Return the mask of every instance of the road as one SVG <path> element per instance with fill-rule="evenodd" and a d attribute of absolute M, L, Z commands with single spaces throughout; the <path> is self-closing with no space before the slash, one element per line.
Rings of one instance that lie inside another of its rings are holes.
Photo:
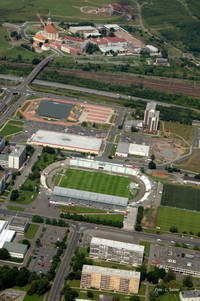
<path fill-rule="evenodd" d="M 62 259 L 62 261 L 56 274 L 50 293 L 48 299 L 48 301 L 59 301 L 60 299 L 60 293 L 63 285 L 64 279 L 69 273 L 70 271 L 70 264 L 72 256 L 73 256 L 79 241 L 81 234 L 78 226 L 74 226 L 76 227 L 72 230 L 71 237 L 68 238 L 68 241 L 67 248 Z"/>

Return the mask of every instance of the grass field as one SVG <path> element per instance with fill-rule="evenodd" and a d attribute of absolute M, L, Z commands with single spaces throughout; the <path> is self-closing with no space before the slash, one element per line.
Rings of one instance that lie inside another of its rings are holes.
<path fill-rule="evenodd" d="M 26 239 L 33 239 L 38 230 L 39 226 L 39 225 L 34 224 L 30 224 L 27 231 L 24 236 Z"/>
<path fill-rule="evenodd" d="M 174 208 L 165 207 L 161 205 L 158 209 L 157 216 L 156 225 L 161 228 L 161 230 L 169 231 L 169 230 L 171 226 L 175 226 L 177 227 L 179 232 L 185 232 L 183 231 L 189 232 L 191 231 L 196 234 L 200 231 L 200 213 L 198 212 L 193 212 L 191 211 Z"/>
<path fill-rule="evenodd" d="M 191 144 L 192 141 L 194 137 L 195 132 L 195 128 L 193 126 L 179 123 L 177 122 L 168 122 L 164 121 L 166 122 L 162 122 L 163 127 L 163 134 L 169 137 L 177 138 L 179 137 L 183 138 L 186 142 L 185 145 Z"/>
<path fill-rule="evenodd" d="M 37 13 L 39 13 L 43 16 L 49 17 L 48 16 L 50 12 L 52 18 L 62 19 L 67 20 L 75 20 L 75 18 L 82 19 L 87 19 L 91 18 L 96 19 L 105 19 L 105 17 L 96 17 L 92 15 L 88 15 L 81 12 L 80 8 L 83 6 L 98 7 L 111 2 L 110 0 L 96 0 L 95 3 L 91 0 L 86 2 L 83 0 L 60 0 L 58 5 L 55 4 L 55 1 L 51 0 L 44 0 L 42 1 L 38 0 L 30 1 L 12 0 L 6 1 L 8 0 L 1 0 L 1 4 L 0 17 L 1 21 L 20 21 L 20 22 L 28 20 L 37 20 Z M 112 19 L 110 16 L 109 19 Z M 114 16 L 113 19 L 116 19 Z"/>
<path fill-rule="evenodd" d="M 190 157 L 187 159 L 183 161 L 179 164 L 176 164 L 176 167 L 186 170 L 192 171 L 198 173 L 200 173 L 200 150 L 198 149 L 199 150 L 195 150 L 194 154 Z"/>
<path fill-rule="evenodd" d="M 127 177 L 106 174 L 104 173 L 92 171 L 87 171 L 72 169 L 68 169 L 65 174 L 61 176 L 60 180 L 55 183 L 62 187 L 66 187 L 70 188 L 99 193 L 119 196 L 124 197 L 130 197 L 130 192 L 129 194 L 128 186 L 131 181 L 131 179 Z"/>
<path fill-rule="evenodd" d="M 178 185 L 168 184 L 164 184 L 163 192 L 162 196 L 161 205 L 166 206 L 179 208 L 200 211 L 200 189 L 195 187 L 190 186 Z"/>
<path fill-rule="evenodd" d="M 159 297 L 159 301 L 179 301 L 180 299 L 178 295 L 179 294 L 176 294 L 168 293 L 164 295 Z"/>
<path fill-rule="evenodd" d="M 21 212 L 25 210 L 26 209 L 21 207 L 9 205 L 7 207 L 8 210 L 19 211 Z"/>
<path fill-rule="evenodd" d="M 106 211 L 104 210 L 87 207 L 77 206 L 60 206 L 57 208 L 61 209 L 62 212 L 77 213 L 77 214 L 84 213 L 106 213 Z"/>
<path fill-rule="evenodd" d="M 16 121 L 11 120 L 7 122 L 0 130 L 0 136 L 7 136 L 14 135 L 18 133 L 23 131 L 23 122 L 17 121 L 17 124 Z"/>

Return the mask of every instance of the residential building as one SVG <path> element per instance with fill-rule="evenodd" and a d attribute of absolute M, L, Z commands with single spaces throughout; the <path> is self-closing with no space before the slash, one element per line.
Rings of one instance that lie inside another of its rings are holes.
<path fill-rule="evenodd" d="M 126 265 L 138 266 L 142 264 L 143 260 L 144 248 L 145 247 L 140 245 L 129 243 L 124 243 L 124 242 L 105 239 L 94 237 L 92 237 L 90 245 L 90 257 L 95 259 L 108 261 L 115 262 Z"/>
<path fill-rule="evenodd" d="M 155 265 L 159 267 L 159 268 L 163 268 L 167 270 L 170 270 L 181 273 L 185 275 L 189 275 L 200 278 L 200 256 L 199 251 L 196 251 L 189 249 L 173 247 L 169 246 L 169 247 L 165 246 L 151 245 L 150 254 L 150 263 Z"/>
<path fill-rule="evenodd" d="M 14 169 L 20 169 L 24 162 L 25 162 L 26 158 L 26 146 L 22 145 L 16 145 L 14 149 L 9 155 L 8 160 L 8 167 Z"/>
<path fill-rule="evenodd" d="M 1 136 L 0 137 L 0 152 L 4 149 L 5 145 L 5 137 Z"/>
<path fill-rule="evenodd" d="M 183 301 L 200 301 L 200 290 L 189 290 L 187 291 L 181 291 L 179 294 L 180 300 Z"/>
<path fill-rule="evenodd" d="M 17 217 L 12 217 L 10 223 L 9 221 L 8 229 L 11 230 L 16 231 L 18 233 L 23 234 L 27 231 L 29 224 L 27 221 L 28 220 L 23 218 Z"/>
<path fill-rule="evenodd" d="M 140 272 L 131 271 L 118 269 L 107 268 L 98 266 L 83 265 L 82 273 L 81 278 L 81 282 L 80 287 L 83 288 L 93 288 L 101 290 L 109 290 L 117 292 L 126 293 L 138 293 L 140 280 Z"/>
<path fill-rule="evenodd" d="M 11 257 L 22 259 L 24 258 L 26 253 L 28 249 L 28 246 L 24 244 L 19 243 L 11 242 L 6 241 L 3 246 L 3 248 L 7 249 Z"/>
<path fill-rule="evenodd" d="M 156 108 L 156 103 L 152 102 L 148 102 L 150 103 L 147 103 L 146 109 L 144 113 L 144 117 L 143 126 L 144 131 L 148 132 L 149 133 L 156 133 L 158 129 L 159 119 L 159 117 L 160 111 L 157 111 Z"/>
<path fill-rule="evenodd" d="M 0 194 L 4 192 L 2 191 L 4 191 L 6 186 L 6 182 L 8 175 L 5 171 L 0 171 Z"/>

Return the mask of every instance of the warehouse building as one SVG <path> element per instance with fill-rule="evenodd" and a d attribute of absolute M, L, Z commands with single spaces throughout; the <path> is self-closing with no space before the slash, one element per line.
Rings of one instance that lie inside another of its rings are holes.
<path fill-rule="evenodd" d="M 181 273 L 185 275 L 189 275 L 200 278 L 200 253 L 197 251 L 192 250 L 183 248 L 171 247 L 166 247 L 155 245 L 151 245 L 150 254 L 150 262 L 160 268 L 163 268 L 167 270 L 173 270 L 173 271 Z"/>
<path fill-rule="evenodd" d="M 83 265 L 82 273 L 81 278 L 81 282 L 80 287 L 83 288 L 93 288 L 101 290 L 109 290 L 117 292 L 126 293 L 138 293 L 139 286 L 140 280 L 140 272 L 131 271 L 118 269 L 107 268 L 98 266 L 87 265 Z"/>
<path fill-rule="evenodd" d="M 122 157 L 128 157 L 128 155 L 133 155 L 137 156 L 148 157 L 149 155 L 149 151 L 150 147 L 148 145 L 132 143 L 123 142 L 119 142 L 117 147 L 116 154 L 117 156 Z"/>
<path fill-rule="evenodd" d="M 22 145 L 17 145 L 9 155 L 8 158 L 8 168 L 16 169 L 20 169 L 24 162 L 25 162 L 26 158 L 26 146 Z"/>
<path fill-rule="evenodd" d="M 7 249 L 7 250 L 9 253 L 11 257 L 22 259 L 24 258 L 26 253 L 28 249 L 28 246 L 24 244 L 19 243 L 11 242 L 6 241 L 3 246 L 3 248 Z"/>
<path fill-rule="evenodd" d="M 92 192 L 74 189 L 55 186 L 53 192 L 54 195 L 68 198 L 69 199 L 74 199 L 90 201 L 99 203 L 103 203 L 108 204 L 124 207 L 126 207 L 128 203 L 128 198 L 110 195 Z"/>
<path fill-rule="evenodd" d="M 8 229 L 11 230 L 16 231 L 18 233 L 24 234 L 27 230 L 29 225 L 27 221 L 27 219 L 16 217 L 12 217 L 11 221 L 9 222 Z"/>
<path fill-rule="evenodd" d="M 73 151 L 88 153 L 97 155 L 100 154 L 101 148 L 103 141 L 102 139 L 93 137 L 83 136 L 64 133 L 51 131 L 39 130 L 34 134 L 32 136 L 27 142 L 29 144 L 45 146 L 50 146 L 48 147 L 56 148 Z"/>
<path fill-rule="evenodd" d="M 112 240 L 105 239 L 94 237 L 92 237 L 90 247 L 90 257 L 95 259 L 104 260 L 108 261 L 115 262 L 126 265 L 138 266 L 142 264 L 143 260 L 144 248 L 144 246 L 139 245 L 130 243 L 126 243 Z"/>
<path fill-rule="evenodd" d="M 200 301 L 200 290 L 189 290 L 187 291 L 181 291 L 179 294 L 180 300 L 183 301 Z"/>

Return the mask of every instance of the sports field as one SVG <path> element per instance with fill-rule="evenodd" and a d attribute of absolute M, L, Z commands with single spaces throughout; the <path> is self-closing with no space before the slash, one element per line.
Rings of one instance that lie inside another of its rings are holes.
<path fill-rule="evenodd" d="M 196 234 L 200 231 L 200 213 L 198 212 L 194 212 L 186 210 L 179 209 L 161 206 L 158 209 L 157 215 L 156 226 L 160 227 L 162 231 L 163 230 L 169 231 L 169 230 L 171 226 L 175 226 L 177 227 L 179 232 L 183 232 L 184 231 L 189 232 L 191 231 Z"/>
<path fill-rule="evenodd" d="M 14 120 L 11 120 L 7 122 L 0 130 L 0 136 L 9 136 L 17 134 L 23 131 L 23 122 Z"/>
<path fill-rule="evenodd" d="M 74 169 L 68 169 L 65 173 L 59 176 L 56 180 L 56 185 L 63 187 L 88 191 L 99 193 L 119 196 L 124 197 L 129 197 L 131 196 L 129 192 L 128 187 L 129 183 L 132 182 L 130 178 L 121 176 L 106 174 L 101 172 L 89 171 L 80 170 Z"/>
<path fill-rule="evenodd" d="M 192 186 L 181 185 L 165 184 L 164 185 L 163 192 L 162 196 L 161 205 L 166 206 L 179 208 L 200 211 L 200 189 Z"/>

